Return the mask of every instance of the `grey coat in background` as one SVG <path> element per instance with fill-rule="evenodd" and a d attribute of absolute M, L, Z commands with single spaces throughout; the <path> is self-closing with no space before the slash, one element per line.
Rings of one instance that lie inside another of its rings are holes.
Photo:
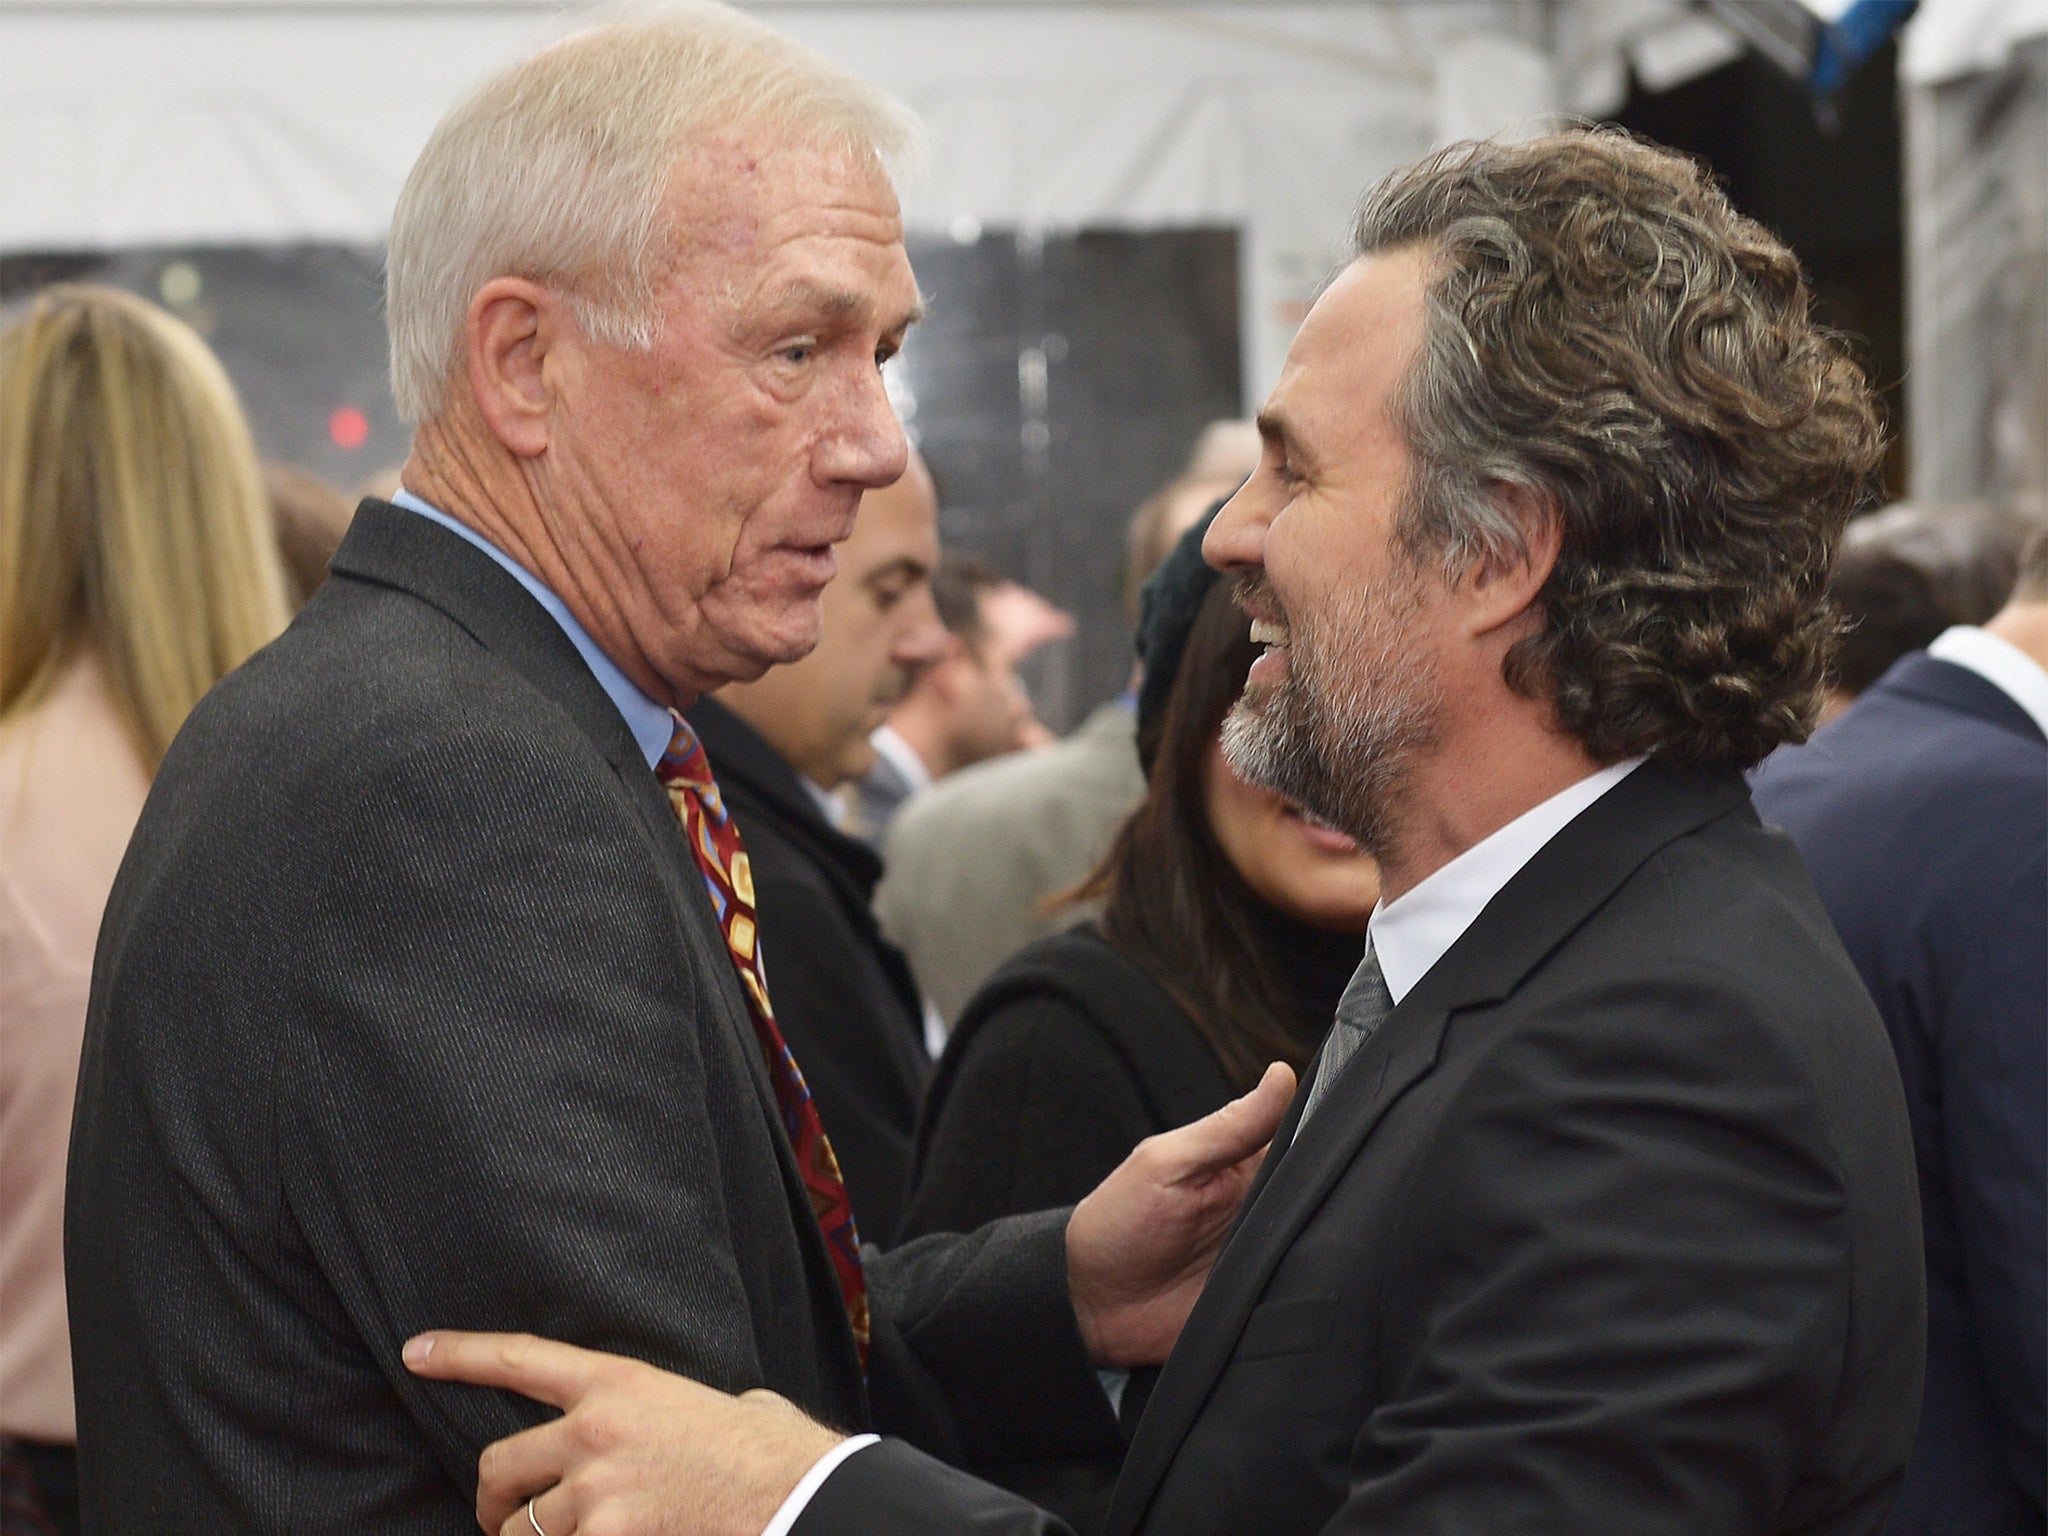
<path fill-rule="evenodd" d="M 1136 755 L 1134 715 L 1125 702 L 1104 703 L 1066 739 L 1044 750 L 1013 753 L 956 772 L 907 802 L 892 825 L 875 909 L 885 934 L 905 951 L 921 988 L 950 1028 L 977 988 L 1012 954 L 1034 940 L 1059 932 L 1094 909 L 1087 907 L 1042 911 L 1044 901 L 1079 884 L 1104 856 L 1117 829 L 1139 802 L 1146 788 Z"/>

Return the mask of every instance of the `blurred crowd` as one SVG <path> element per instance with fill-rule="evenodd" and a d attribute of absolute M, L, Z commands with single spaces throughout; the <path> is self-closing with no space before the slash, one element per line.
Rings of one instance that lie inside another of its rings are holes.
<path fill-rule="evenodd" d="M 1258 648 L 1199 548 L 1208 520 L 1257 464 L 1259 436 L 1248 422 L 1217 422 L 1130 520 L 1122 588 L 1138 647 L 1128 688 L 1057 740 L 1037 719 L 1019 667 L 1074 621 L 970 552 L 939 548 L 939 486 L 923 464 L 865 500 L 808 658 L 706 696 L 689 712 L 746 842 L 778 1019 L 809 1081 L 865 1236 L 887 1242 L 1079 1200 L 1146 1137 L 1202 1116 L 1253 1085 L 1269 1060 L 1308 1063 L 1361 956 L 1378 874 L 1355 843 L 1229 767 L 1218 734 Z M 173 736 L 215 682 L 272 639 L 318 591 L 353 511 L 348 497 L 299 468 L 260 463 L 228 379 L 196 334 L 164 312 L 118 291 L 71 285 L 38 293 L 9 318 L 0 346 L 0 1313 L 0 1402 L 6 1531 L 76 1530 L 75 1441 L 62 1263 L 66 1147 L 99 920 L 129 836 Z M 2047 724 L 1943 660 L 1988 631 L 2043 665 L 2048 572 L 2039 505 L 1895 505 L 1856 520 L 1840 546 L 1831 586 L 1843 628 L 1825 725 L 1809 747 L 1783 749 L 1756 778 L 1763 814 L 1792 830 L 1895 1037 L 1918 1135 L 1931 1297 L 1927 1480 L 1909 1485 L 1898 1529 L 2040 1532 L 2042 1504 L 2042 952 L 2042 850 L 2008 786 L 2038 782 Z M 1091 1455 L 990 1469 L 1085 1531 L 1099 1529 L 1129 1422 L 1150 1384 L 1142 1372 L 1105 1393 Z M 1971 1499 L 1987 1523 L 1950 1525 L 1943 1511 Z"/>

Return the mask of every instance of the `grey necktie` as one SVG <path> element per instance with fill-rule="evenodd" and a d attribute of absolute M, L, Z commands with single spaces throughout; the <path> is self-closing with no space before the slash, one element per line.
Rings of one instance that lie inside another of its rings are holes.
<path fill-rule="evenodd" d="M 1297 1127 L 1297 1136 L 1321 1103 L 1345 1064 L 1367 1043 L 1395 1007 L 1374 948 L 1369 940 L 1363 959 L 1340 998 L 1328 1038 L 1325 1043 Z"/>

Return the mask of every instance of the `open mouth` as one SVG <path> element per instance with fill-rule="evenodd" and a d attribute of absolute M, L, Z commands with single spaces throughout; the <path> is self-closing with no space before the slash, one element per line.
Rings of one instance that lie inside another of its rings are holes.
<path fill-rule="evenodd" d="M 1291 632 L 1288 625 L 1281 621 L 1260 617 L 1250 619 L 1249 639 L 1262 648 L 1251 664 L 1246 677 L 1246 688 L 1254 690 L 1277 686 L 1286 675 L 1289 665 Z"/>

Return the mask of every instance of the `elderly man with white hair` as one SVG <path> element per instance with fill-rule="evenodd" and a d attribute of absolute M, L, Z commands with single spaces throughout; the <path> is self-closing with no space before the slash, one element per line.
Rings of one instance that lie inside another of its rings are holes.
<path fill-rule="evenodd" d="M 1059 1453 L 1061 1427 L 1103 1410 L 1093 1370 L 1165 1358 L 1290 1086 L 1280 1070 L 1255 1098 L 1139 1157 L 1082 1206 L 878 1256 L 861 1249 L 838 1165 L 774 1012 L 775 956 L 760 954 L 751 867 L 701 745 L 679 712 L 702 692 L 804 655 L 863 492 L 900 476 L 908 453 L 879 374 L 920 310 L 885 161 L 915 136 L 902 112 L 862 83 L 726 7 L 699 3 L 577 35 L 487 82 L 435 130 L 395 210 L 388 269 L 395 395 L 418 431 L 396 496 L 363 505 L 324 588 L 287 634 L 208 697 L 169 752 L 109 903 L 96 969 L 67 1199 L 86 1525 L 93 1530 L 455 1532 L 470 1528 L 479 1450 L 545 1413 L 506 1395 L 416 1380 L 400 1364 L 400 1342 L 424 1326 L 528 1328 L 635 1355 L 737 1392 L 763 1387 L 850 1431 L 881 1420 L 957 1457 Z"/>

